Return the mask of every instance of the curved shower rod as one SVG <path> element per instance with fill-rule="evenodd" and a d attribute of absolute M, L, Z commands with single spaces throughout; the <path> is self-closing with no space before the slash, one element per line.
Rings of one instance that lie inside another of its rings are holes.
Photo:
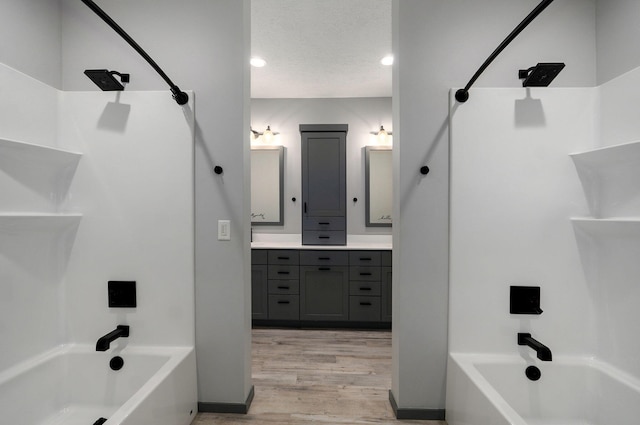
<path fill-rule="evenodd" d="M 80 0 L 86 5 L 96 14 L 102 19 L 128 43 L 132 47 L 145 59 L 168 84 L 173 97 L 179 105 L 183 105 L 187 103 L 189 99 L 188 94 L 180 90 L 178 86 L 174 84 L 166 74 L 148 54 L 104 11 L 91 0 Z"/>
<path fill-rule="evenodd" d="M 469 90 L 473 84 L 490 64 L 539 14 L 551 4 L 555 0 L 544 0 L 507 36 L 507 37 L 487 59 L 473 76 L 464 88 L 456 91 L 455 97 L 458 102 L 463 103 L 467 101 L 469 97 Z"/>

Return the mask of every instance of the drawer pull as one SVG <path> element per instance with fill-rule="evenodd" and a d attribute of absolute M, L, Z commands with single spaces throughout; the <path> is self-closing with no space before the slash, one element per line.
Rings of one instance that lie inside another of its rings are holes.
<path fill-rule="evenodd" d="M 318 260 L 323 260 L 327 261 L 325 260 L 329 260 L 332 258 L 328 257 L 318 257 Z"/>
<path fill-rule="evenodd" d="M 328 267 L 319 267 L 318 270 L 321 271 L 329 271 L 332 269 Z"/>
<path fill-rule="evenodd" d="M 361 258 L 358 260 L 363 261 L 372 261 L 372 258 L 368 257 L 363 257 L 365 258 Z"/>
<path fill-rule="evenodd" d="M 288 286 L 278 286 L 277 289 L 285 290 L 289 290 L 291 288 Z"/>
<path fill-rule="evenodd" d="M 359 304 L 362 306 L 370 306 L 373 304 L 370 302 L 360 302 Z"/>
<path fill-rule="evenodd" d="M 280 300 L 276 303 L 281 304 L 290 304 L 290 301 L 286 301 Z"/>
<path fill-rule="evenodd" d="M 373 274 L 370 272 L 362 272 L 361 271 L 360 276 L 370 276 Z"/>
<path fill-rule="evenodd" d="M 289 260 L 290 258 L 291 257 L 279 256 L 278 255 L 277 259 L 282 260 Z"/>
<path fill-rule="evenodd" d="M 288 275 L 291 273 L 288 271 L 278 271 L 277 274 L 282 275 Z"/>
<path fill-rule="evenodd" d="M 330 225 L 330 222 L 320 222 L 317 224 L 322 225 Z"/>
<path fill-rule="evenodd" d="M 322 239 L 330 239 L 330 236 L 320 236 L 317 238 Z"/>
<path fill-rule="evenodd" d="M 362 291 L 370 291 L 373 289 L 370 287 L 360 287 L 359 289 Z"/>

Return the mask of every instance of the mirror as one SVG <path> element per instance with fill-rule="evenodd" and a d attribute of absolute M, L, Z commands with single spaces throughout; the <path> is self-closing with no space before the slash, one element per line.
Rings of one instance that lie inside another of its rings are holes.
<path fill-rule="evenodd" d="M 393 183 L 392 170 L 392 151 L 390 147 L 368 146 L 365 149 L 365 182 L 366 204 L 365 208 L 366 220 L 365 224 L 369 227 L 388 227 L 392 226 L 392 187 Z"/>
<path fill-rule="evenodd" d="M 284 225 L 284 146 L 251 146 L 251 221 L 252 225 Z"/>

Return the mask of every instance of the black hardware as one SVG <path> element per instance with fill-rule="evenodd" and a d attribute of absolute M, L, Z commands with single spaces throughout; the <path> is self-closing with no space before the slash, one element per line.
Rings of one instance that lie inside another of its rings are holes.
<path fill-rule="evenodd" d="M 288 260 L 291 258 L 287 256 L 278 256 L 277 259 L 282 260 Z"/>
<path fill-rule="evenodd" d="M 278 289 L 287 290 L 291 288 L 288 286 L 279 286 L 277 287 Z"/>
<path fill-rule="evenodd" d="M 373 289 L 370 287 L 360 287 L 359 289 L 362 291 L 370 291 Z"/>
<path fill-rule="evenodd" d="M 110 71 L 106 69 L 96 69 L 92 70 L 85 70 L 84 74 L 88 77 L 103 91 L 120 91 L 124 90 L 124 85 L 121 83 L 126 83 L 130 82 L 130 74 L 122 73 L 115 71 Z M 115 79 L 114 75 L 119 75 L 121 82 Z"/>
<path fill-rule="evenodd" d="M 330 239 L 330 236 L 320 236 L 317 238 L 322 239 Z"/>
<path fill-rule="evenodd" d="M 115 371 L 122 369 L 124 362 L 123 358 L 119 356 L 114 356 L 110 361 L 110 368 Z"/>
<path fill-rule="evenodd" d="M 222 174 L 223 172 L 223 168 L 220 166 L 216 165 L 215 167 L 214 165 L 214 173 L 218 175 Z"/>
<path fill-rule="evenodd" d="M 290 301 L 283 301 L 281 300 L 276 303 L 280 304 L 290 304 Z"/>
<path fill-rule="evenodd" d="M 291 273 L 288 271 L 278 271 L 277 274 L 284 275 L 288 275 Z"/>
<path fill-rule="evenodd" d="M 354 203 L 358 201 L 358 198 L 354 197 L 353 200 Z"/>
<path fill-rule="evenodd" d="M 469 97 L 469 90 L 473 84 L 491 63 L 539 14 L 551 4 L 555 0 L 543 0 L 508 36 L 507 37 L 486 60 L 463 89 L 456 90 L 455 98 L 458 102 L 463 103 L 467 101 Z"/>
<path fill-rule="evenodd" d="M 108 308 L 133 308 L 137 307 L 136 286 L 136 281 L 108 281 Z"/>
<path fill-rule="evenodd" d="M 361 271 L 360 276 L 370 276 L 373 274 L 370 272 L 362 272 Z"/>
<path fill-rule="evenodd" d="M 565 67 L 565 63 L 538 63 L 537 65 L 525 70 L 519 70 L 518 77 L 523 80 L 523 87 L 548 87 L 549 85 Z"/>
<path fill-rule="evenodd" d="M 370 302 L 360 302 L 360 305 L 363 306 L 370 306 L 373 304 Z"/>
<path fill-rule="evenodd" d="M 330 222 L 320 222 L 317 224 L 322 225 L 330 225 Z"/>
<path fill-rule="evenodd" d="M 423 175 L 427 175 L 430 171 L 430 168 L 427 166 L 422 166 L 420 169 L 420 173 Z"/>
<path fill-rule="evenodd" d="M 552 354 L 549 348 L 535 339 L 531 337 L 531 333 L 517 333 L 517 341 L 518 345 L 528 346 L 535 350 L 537 354 L 537 358 L 543 361 L 552 361 Z"/>
<path fill-rule="evenodd" d="M 296 202 L 297 199 L 295 198 L 297 197 L 293 197 L 291 198 L 292 202 Z"/>
<path fill-rule="evenodd" d="M 105 351 L 109 349 L 111 342 L 118 338 L 123 337 L 129 337 L 129 326 L 125 325 L 118 325 L 116 329 L 100 338 L 98 340 L 96 344 L 96 351 Z"/>
<path fill-rule="evenodd" d="M 170 86 L 170 90 L 174 99 L 179 105 L 183 105 L 187 103 L 189 99 L 188 95 L 184 92 L 180 90 L 178 86 L 174 84 L 166 74 L 148 54 L 107 14 L 91 0 L 81 0 L 86 5 L 125 40 L 128 44 L 142 56 L 166 82 Z"/>
<path fill-rule="evenodd" d="M 358 260 L 363 261 L 372 261 L 372 258 L 370 257 L 362 257 Z"/>
<path fill-rule="evenodd" d="M 328 257 L 319 257 L 318 260 L 329 260 L 332 258 Z"/>
<path fill-rule="evenodd" d="M 540 307 L 540 287 L 535 286 L 510 286 L 510 314 L 531 314 L 540 315 L 543 311 Z"/>
<path fill-rule="evenodd" d="M 325 267 L 321 267 L 317 269 L 320 271 L 330 271 L 331 269 L 332 268 Z"/>
<path fill-rule="evenodd" d="M 535 366 L 530 366 L 526 368 L 525 373 L 526 377 L 530 380 L 535 381 L 539 380 L 541 376 L 541 372 L 539 368 Z"/>
<path fill-rule="evenodd" d="M 303 208 L 305 215 L 307 212 L 307 204 L 308 203 L 304 202 Z"/>
<path fill-rule="evenodd" d="M 101 417 L 92 424 L 95 425 L 103 425 L 107 420 L 106 418 L 102 417 Z"/>

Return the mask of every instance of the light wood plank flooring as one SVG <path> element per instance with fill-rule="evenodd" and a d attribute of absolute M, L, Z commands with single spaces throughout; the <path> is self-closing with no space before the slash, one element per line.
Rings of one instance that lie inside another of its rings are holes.
<path fill-rule="evenodd" d="M 253 364 L 252 376 L 255 389 L 255 396 L 248 415 L 198 413 L 193 425 L 274 424 L 284 425 L 291 424 L 302 425 L 314 423 L 337 424 L 412 424 L 447 425 L 440 421 L 400 421 L 395 419 L 388 400 L 388 391 L 391 385 L 391 333 L 386 331 L 317 330 L 274 329 L 254 329 L 252 346 Z"/>

